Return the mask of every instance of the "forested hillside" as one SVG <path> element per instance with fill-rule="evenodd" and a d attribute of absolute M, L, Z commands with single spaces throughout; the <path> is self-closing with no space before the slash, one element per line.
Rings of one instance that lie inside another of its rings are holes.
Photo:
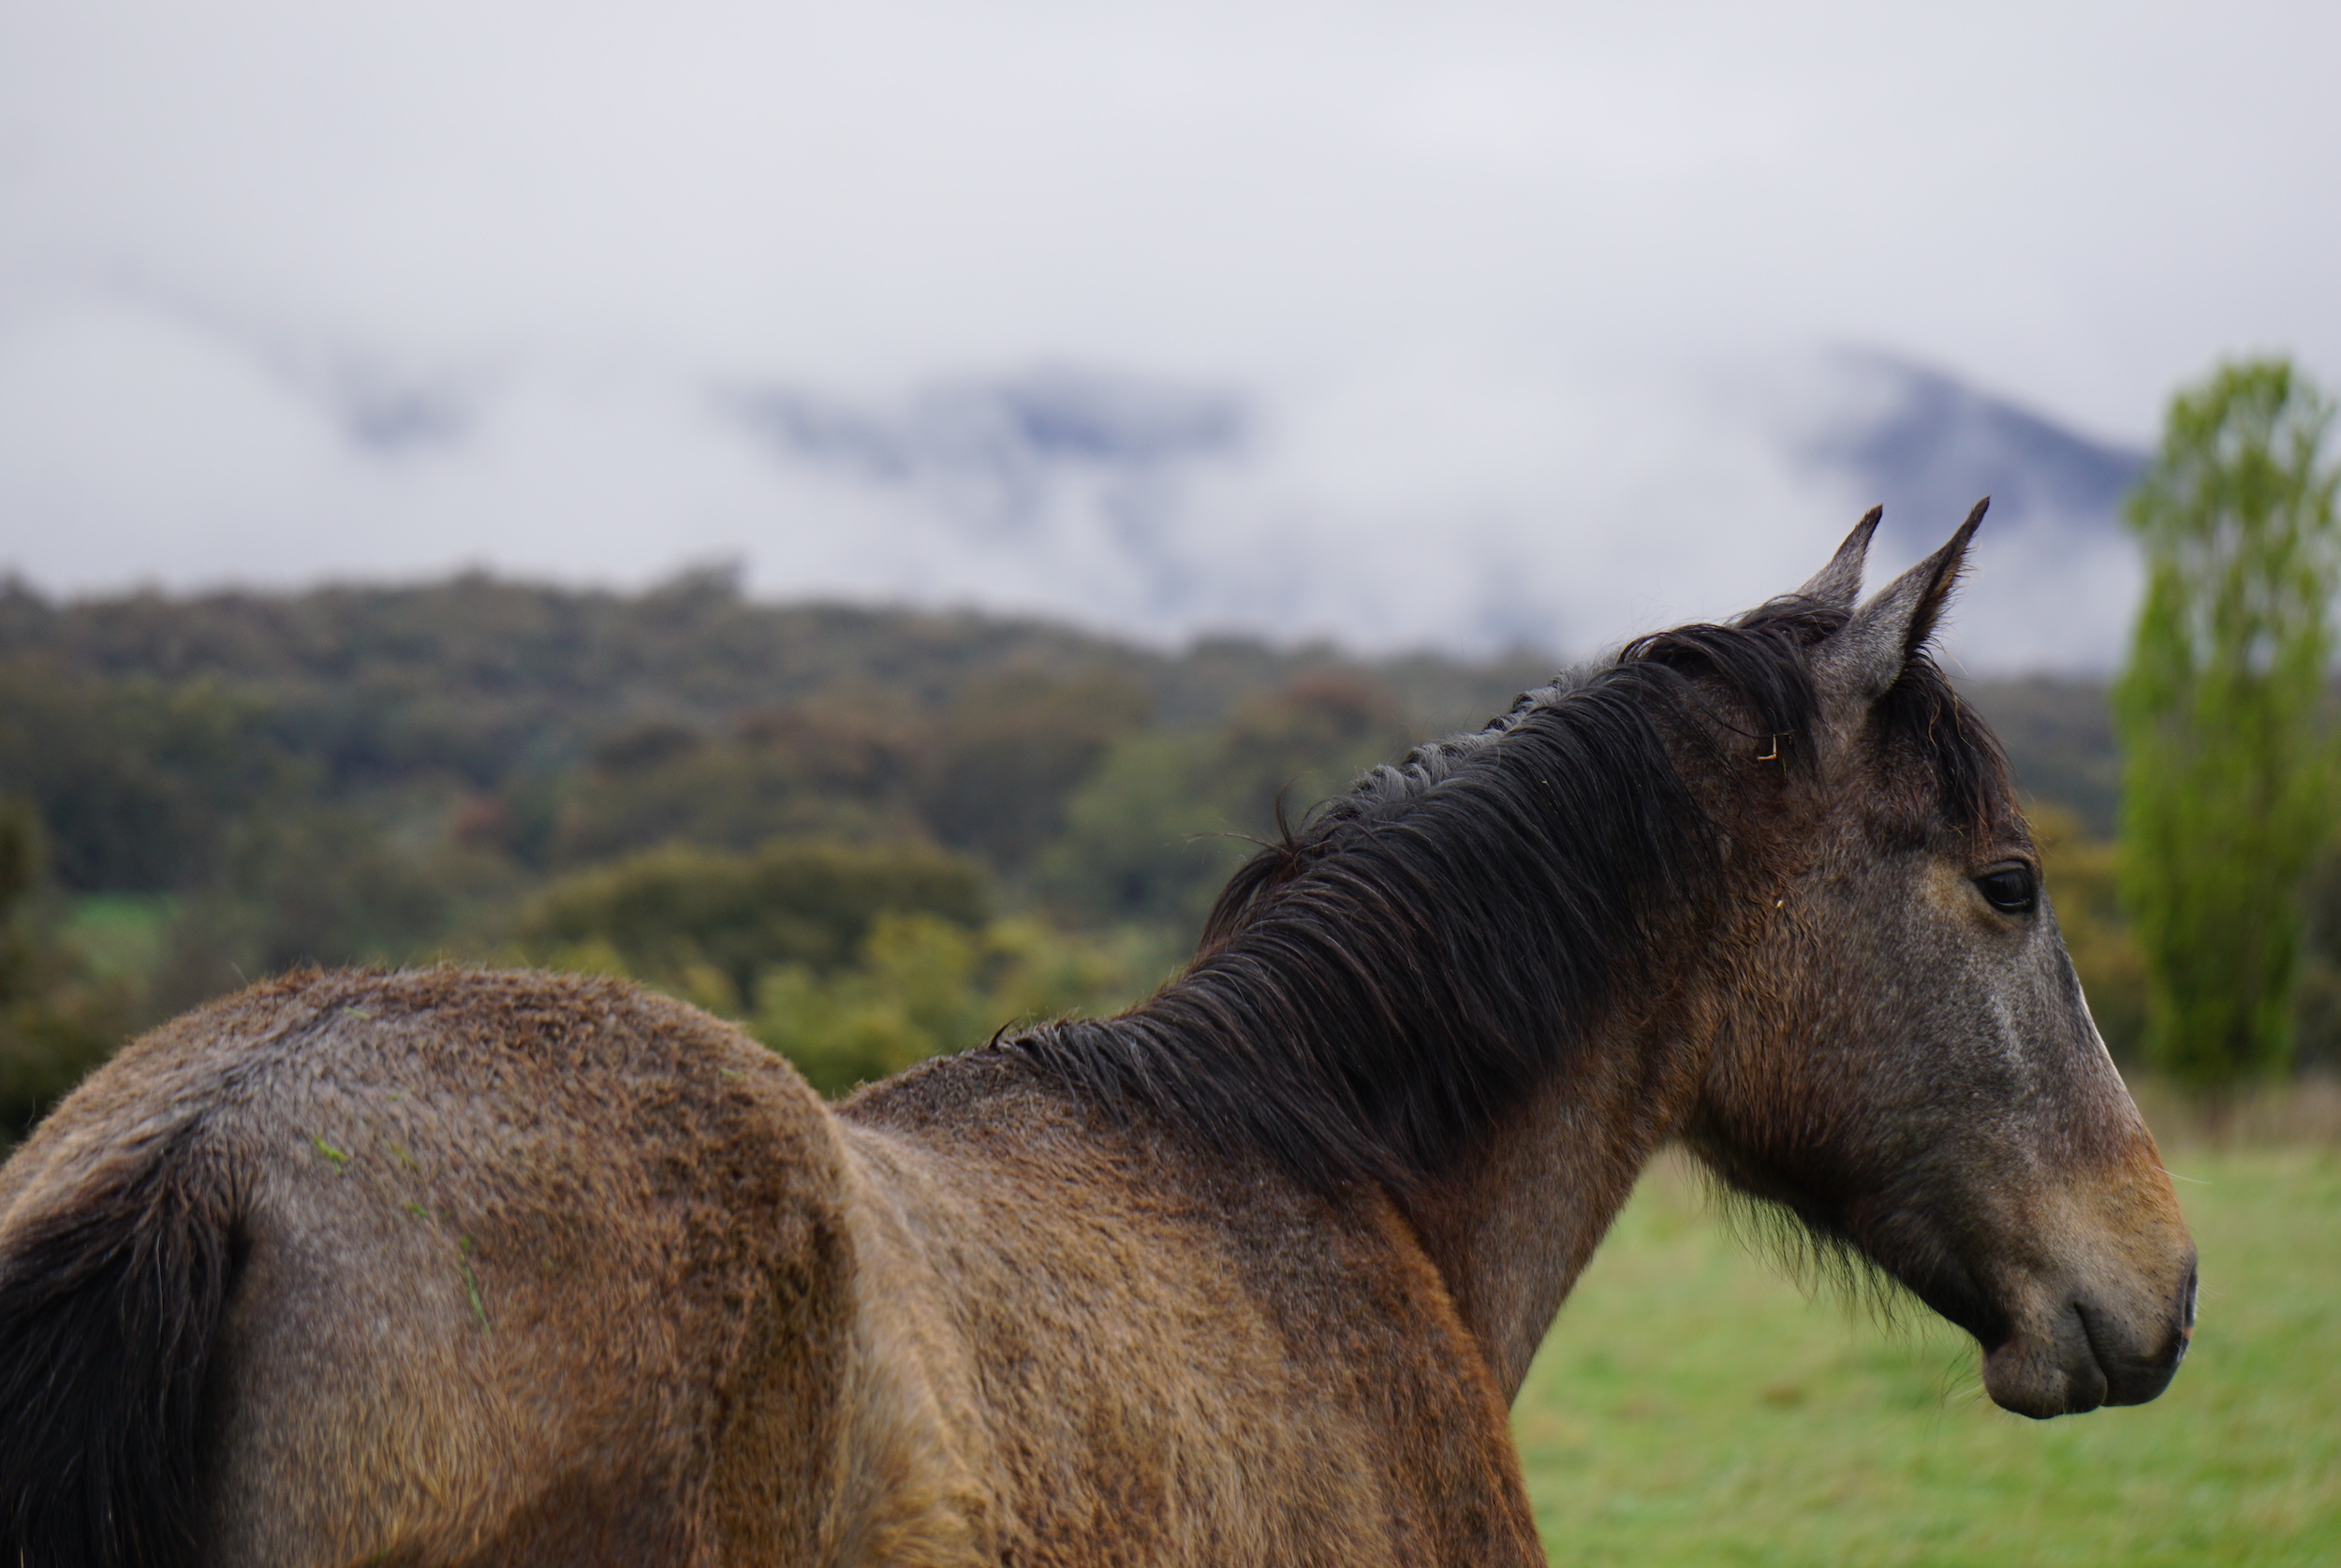
<path fill-rule="evenodd" d="M 1474 664 L 1428 654 L 1377 662 L 1228 638 L 1167 654 L 1038 622 L 834 605 L 759 605 L 722 573 L 695 574 L 633 596 L 467 578 L 426 585 L 55 602 L 18 583 L 0 594 L 0 879 L 12 945 L 0 959 L 0 1113 L 19 1126 L 125 1032 L 285 966 L 449 958 L 546 962 L 627 972 L 744 1019 L 832 1089 L 973 1039 L 1018 1015 L 1123 1004 L 1174 967 L 1244 838 L 1272 832 L 1278 794 L 1294 812 L 1425 736 L 1476 725 L 1553 671 L 1539 653 Z M 2045 812 L 2068 927 L 2110 1036 L 2130 1027 L 2110 857 L 2118 764 L 2099 684 L 2044 680 L 1971 685 Z"/>

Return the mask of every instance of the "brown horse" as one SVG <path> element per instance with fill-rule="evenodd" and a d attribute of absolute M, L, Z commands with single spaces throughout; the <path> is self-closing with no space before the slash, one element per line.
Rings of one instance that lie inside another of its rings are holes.
<path fill-rule="evenodd" d="M 1973 1333 L 1993 1399 L 2034 1417 L 2153 1399 L 2173 1373 L 2191 1328 L 2195 1262 L 2168 1178 L 2083 1004 L 1995 747 L 1924 652 L 1973 528 L 1857 609 L 1871 516 L 1818 578 L 1734 623 L 1666 632 L 1368 778 L 1234 879 L 1186 975 L 1120 1018 L 1054 1023 L 874 1086 L 833 1110 L 741 1033 L 676 1003 L 602 980 L 454 970 L 297 975 L 253 988 L 137 1041 L 66 1102 L 0 1176 L 0 1559 L 26 1565 L 279 1565 L 1524 1563 L 1542 1561 L 1506 1419 L 1538 1342 L 1651 1153 L 1669 1139 Z"/>

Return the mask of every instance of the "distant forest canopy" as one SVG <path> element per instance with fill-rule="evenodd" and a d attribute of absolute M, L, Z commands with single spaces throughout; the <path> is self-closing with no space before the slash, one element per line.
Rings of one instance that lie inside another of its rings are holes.
<path fill-rule="evenodd" d="M 0 1057 L 37 1034 L 52 1066 L 0 1078 L 0 1118 L 21 1121 L 69 1079 L 66 1041 L 133 1028 L 298 962 L 403 962 L 439 957 L 551 962 L 631 973 L 754 1023 L 832 1088 L 959 1043 L 996 1010 L 1117 1005 L 1164 977 L 1246 842 L 1274 831 L 1279 792 L 1293 813 L 1421 739 L 1476 725 L 1553 674 L 1555 659 L 1532 650 L 1480 663 L 1428 653 L 1362 662 L 1332 648 L 1221 637 L 1167 653 L 1029 619 L 841 605 L 755 603 L 729 573 L 703 570 L 631 595 L 464 577 L 432 584 L 54 600 L 17 581 L 0 587 L 0 794 L 27 865 L 8 916 L 21 948 L 15 1001 L 0 1000 Z M 2062 810 L 2060 833 L 2084 846 L 2112 834 L 2119 765 L 2101 682 L 2046 678 L 1967 684 L 2034 794 Z M 948 972 L 960 989 L 911 1007 L 875 976 Z"/>
<path fill-rule="evenodd" d="M 42 692 L 91 699 L 117 724 L 163 744 L 155 761 L 197 793 L 248 793 L 253 773 L 295 757 L 312 773 L 307 789 L 332 799 L 423 782 L 489 791 L 678 744 L 782 727 L 808 713 L 872 734 L 941 725 L 970 733 L 992 719 L 1064 720 L 1093 733 L 1136 724 L 1176 732 L 1220 724 L 1243 702 L 1329 670 L 1362 677 L 1423 735 L 1475 725 L 1557 668 L 1558 657 L 1532 649 L 1483 663 L 1424 653 L 1361 663 L 1322 643 L 1282 650 L 1252 637 L 1209 638 L 1172 655 L 1032 619 L 831 604 L 765 605 L 745 598 L 734 571 L 708 568 L 632 595 L 504 581 L 477 572 L 434 584 L 53 600 L 14 579 L 0 584 L 0 661 L 7 666 L 9 719 Z M 2110 832 L 2118 763 L 2100 681 L 2045 678 L 1969 683 L 2033 787 Z M 30 781 L 12 754 L 0 759 L 12 788 Z"/>

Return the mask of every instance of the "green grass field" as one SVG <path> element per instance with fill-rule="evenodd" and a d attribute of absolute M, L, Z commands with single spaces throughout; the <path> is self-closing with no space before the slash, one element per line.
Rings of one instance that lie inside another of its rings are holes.
<path fill-rule="evenodd" d="M 1830 1299 L 1810 1300 L 1710 1214 L 1698 1182 L 1671 1161 L 1653 1170 L 1559 1318 L 1515 1408 L 1515 1425 L 1540 1528 L 1556 1564 L 1993 1565 L 2341 1564 L 2341 1148 L 2326 1145 L 2168 1152 L 2202 1259 L 2201 1326 L 2187 1364 L 2157 1402 L 2038 1424 L 1997 1411 L 1981 1393 L 1973 1350 L 1957 1332 L 1916 1308 L 1894 1328 Z"/>

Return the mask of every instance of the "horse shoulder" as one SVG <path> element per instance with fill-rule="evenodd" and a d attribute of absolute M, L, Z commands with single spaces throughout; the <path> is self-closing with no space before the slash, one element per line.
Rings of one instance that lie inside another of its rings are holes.
<path fill-rule="evenodd" d="M 884 1451 L 922 1454 L 937 1479 L 920 1496 L 967 1498 L 971 1534 L 1023 1562 L 1335 1563 L 1541 1561 L 1510 1449 L 1505 1407 L 1432 1268 L 1384 1203 L 1345 1207 L 1300 1192 L 1268 1171 L 1227 1166 L 1166 1137 L 1100 1125 L 1095 1116 L 972 1061 L 946 1065 L 845 1108 L 864 1341 L 891 1370 L 866 1372 L 902 1429 L 934 1434 Z"/>

